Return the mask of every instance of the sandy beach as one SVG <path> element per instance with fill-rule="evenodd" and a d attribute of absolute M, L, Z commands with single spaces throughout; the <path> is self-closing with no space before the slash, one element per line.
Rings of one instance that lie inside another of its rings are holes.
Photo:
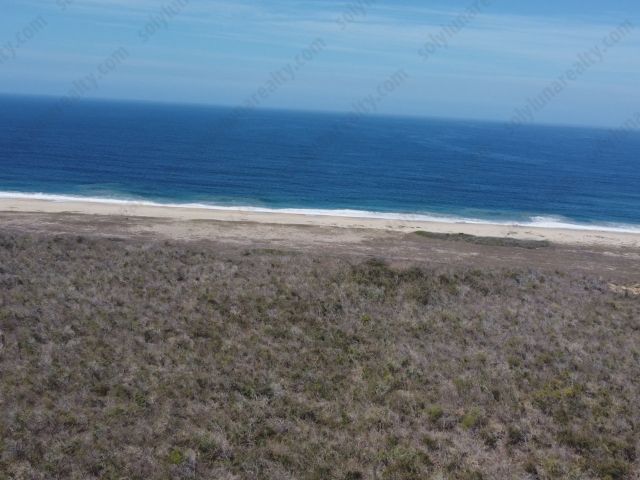
<path fill-rule="evenodd" d="M 107 216 L 152 218 L 182 221 L 211 221 L 253 223 L 280 225 L 295 225 L 349 229 L 368 229 L 392 231 L 406 233 L 422 230 L 437 233 L 461 233 L 484 237 L 500 237 L 527 240 L 546 240 L 557 244 L 570 245 L 596 245 L 618 247 L 640 247 L 640 233 L 624 233 L 590 230 L 564 229 L 509 225 L 489 225 L 485 224 L 430 222 L 371 218 L 356 218 L 337 216 L 318 216 L 284 213 L 268 213 L 181 207 L 130 205 L 90 202 L 71 202 L 30 199 L 0 199 L 0 212 L 39 213 L 66 213 Z"/>

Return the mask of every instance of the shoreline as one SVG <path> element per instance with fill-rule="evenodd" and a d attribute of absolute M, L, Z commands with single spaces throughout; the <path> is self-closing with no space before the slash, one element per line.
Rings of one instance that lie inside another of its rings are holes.
<path fill-rule="evenodd" d="M 503 221 L 434 213 L 405 213 L 361 210 L 349 208 L 327 209 L 300 208 L 292 207 L 275 208 L 244 205 L 231 206 L 200 203 L 160 203 L 148 200 L 131 200 L 69 195 L 25 193 L 0 191 L 0 200 L 19 201 L 40 201 L 73 204 L 80 203 L 117 206 L 123 210 L 136 210 L 144 207 L 206 211 L 222 211 L 238 213 L 281 214 L 311 217 L 326 217 L 423 223 L 478 225 L 484 225 L 504 227 L 540 228 L 599 232 L 640 234 L 640 224 L 629 224 L 613 222 L 606 222 L 591 224 L 564 222 L 554 214 L 542 214 L 530 216 L 531 221 Z"/>
<path fill-rule="evenodd" d="M 145 205 L 91 201 L 62 201 L 16 198 L 0 198 L 0 212 L 99 215 L 104 216 L 154 218 L 179 221 L 211 221 L 256 223 L 280 225 L 292 225 L 357 229 L 372 229 L 408 233 L 422 230 L 434 233 L 463 234 L 485 237 L 515 238 L 525 240 L 546 240 L 553 243 L 569 245 L 597 245 L 621 247 L 640 247 L 640 232 L 635 233 L 528 226 L 484 224 L 478 223 L 450 223 L 444 222 L 320 215 L 310 215 L 291 213 L 250 211 L 227 209 Z"/>

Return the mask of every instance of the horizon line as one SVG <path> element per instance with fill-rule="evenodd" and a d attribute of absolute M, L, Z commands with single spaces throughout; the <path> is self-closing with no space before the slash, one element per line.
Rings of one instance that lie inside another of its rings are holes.
<path fill-rule="evenodd" d="M 126 98 L 92 97 L 84 97 L 78 100 L 85 101 L 140 104 L 208 108 L 232 109 L 237 108 L 238 104 L 223 104 L 154 100 L 146 100 Z M 464 117 L 453 117 L 392 113 L 382 113 L 374 112 L 366 115 L 368 117 L 391 118 L 401 118 L 410 119 L 484 123 L 500 125 L 508 125 L 506 121 L 487 118 L 483 119 Z M 350 110 L 319 110 L 299 108 L 275 107 L 259 107 L 251 113 L 269 112 L 301 113 L 335 115 L 347 115 Z M 612 126 L 545 122 L 525 125 L 519 128 L 535 127 L 571 128 L 601 130 L 618 130 L 620 125 Z M 59 99 L 59 96 L 50 94 L 4 92 L 0 92 L 0 97 L 17 97 Z"/>

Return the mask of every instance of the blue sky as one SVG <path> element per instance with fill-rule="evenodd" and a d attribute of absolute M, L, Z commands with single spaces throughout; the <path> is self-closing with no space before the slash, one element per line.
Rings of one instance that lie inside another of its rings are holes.
<path fill-rule="evenodd" d="M 108 98 L 237 106 L 266 82 L 271 73 L 290 63 L 314 40 L 320 37 L 327 46 L 263 103 L 260 108 L 349 111 L 353 102 L 365 97 L 399 68 L 404 70 L 410 78 L 381 104 L 378 113 L 510 121 L 515 112 L 578 62 L 578 55 L 597 46 L 604 50 L 603 40 L 627 20 L 634 26 L 604 53 L 535 116 L 535 123 L 617 126 L 640 110 L 640 3 L 636 0 L 593 1 L 585 0 L 492 1 L 467 26 L 426 58 L 418 52 L 435 36 L 474 1 L 447 1 L 379 0 L 317 1 L 189 0 L 179 14 L 152 35 L 143 35 L 152 14 L 157 17 L 173 0 L 66 0 L 2 0 L 0 7 L 0 48 L 5 45 L 0 56 L 0 92 L 65 96 L 75 81 L 93 72 L 117 49 L 124 46 L 131 55 L 83 95 L 88 98 Z M 6 43 L 17 44 L 16 35 L 41 16 L 48 24 L 26 41 L 12 55 Z"/>

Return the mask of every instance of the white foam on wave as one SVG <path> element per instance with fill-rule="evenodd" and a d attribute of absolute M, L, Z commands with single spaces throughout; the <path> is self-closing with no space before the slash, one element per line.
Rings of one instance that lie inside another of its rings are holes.
<path fill-rule="evenodd" d="M 369 219 L 381 219 L 420 222 L 435 222 L 455 224 L 469 224 L 532 227 L 618 233 L 640 233 L 640 225 L 613 223 L 589 224 L 577 223 L 560 216 L 532 216 L 529 220 L 523 221 L 506 220 L 502 221 L 429 213 L 397 213 L 344 209 L 329 210 L 319 209 L 285 208 L 281 209 L 249 206 L 231 206 L 196 203 L 161 203 L 144 200 L 137 200 L 37 193 L 5 192 L 0 192 L 0 199 L 12 199 L 39 200 L 57 202 L 80 202 L 130 206 L 142 206 L 172 208 L 181 208 L 266 213 L 279 213 L 309 216 L 326 216 Z"/>
<path fill-rule="evenodd" d="M 534 216 L 530 222 L 523 222 L 516 224 L 520 226 L 527 226 L 554 229 L 564 229 L 590 231 L 610 232 L 615 233 L 640 233 L 640 225 L 626 224 L 609 222 L 598 224 L 589 224 L 572 222 L 563 217 L 554 217 Z"/>

